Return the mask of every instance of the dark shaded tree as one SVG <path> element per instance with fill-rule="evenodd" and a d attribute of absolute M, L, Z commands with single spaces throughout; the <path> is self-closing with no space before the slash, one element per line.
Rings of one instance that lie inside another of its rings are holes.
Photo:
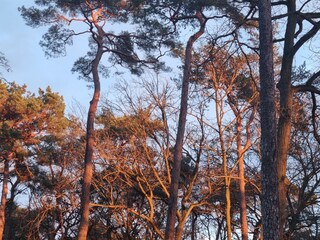
<path fill-rule="evenodd" d="M 307 91 L 313 94 L 319 94 L 319 91 L 316 87 L 316 80 L 319 76 L 319 71 L 314 73 L 307 81 L 298 86 L 294 86 L 292 77 L 293 73 L 293 62 L 299 50 L 319 32 L 320 27 L 320 23 L 318 19 L 320 15 L 319 11 L 315 10 L 309 0 L 300 2 L 294 0 L 288 0 L 283 3 L 279 2 L 279 4 L 283 4 L 286 9 L 283 15 L 273 16 L 274 19 L 281 18 L 279 19 L 286 18 L 285 35 L 276 40 L 279 41 L 283 41 L 283 51 L 281 65 L 280 79 L 277 85 L 280 95 L 280 108 L 278 124 L 277 140 L 278 156 L 277 154 L 279 181 L 280 221 L 281 230 L 280 230 L 281 238 L 285 239 L 285 228 L 287 216 L 287 204 L 286 193 L 287 191 L 286 174 L 288 153 L 290 145 L 290 140 L 291 124 L 293 112 L 294 93 L 298 91 Z"/>
<path fill-rule="evenodd" d="M 261 202 L 263 233 L 263 239 L 268 240 L 272 240 L 279 239 L 280 234 L 279 223 L 279 206 L 278 173 L 277 157 L 276 126 L 275 90 L 273 58 L 273 40 L 271 14 L 271 1 L 259 0 L 259 39 L 260 61 L 260 106 L 261 128 L 261 159 L 262 163 L 261 168 L 262 187 Z"/>

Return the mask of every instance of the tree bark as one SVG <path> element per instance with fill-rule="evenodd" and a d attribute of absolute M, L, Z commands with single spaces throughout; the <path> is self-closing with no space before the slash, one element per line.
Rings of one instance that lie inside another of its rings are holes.
<path fill-rule="evenodd" d="M 90 203 L 90 190 L 92 181 L 93 171 L 93 157 L 95 141 L 94 132 L 94 123 L 96 115 L 97 108 L 100 96 L 100 80 L 98 71 L 98 67 L 103 54 L 102 41 L 102 37 L 98 37 L 98 49 L 94 60 L 92 64 L 92 73 L 94 85 L 94 93 L 91 101 L 90 102 L 89 110 L 87 120 L 86 140 L 86 144 L 84 164 L 84 168 L 81 199 L 80 216 L 81 214 L 78 236 L 78 240 L 86 240 L 88 232 L 89 225 Z"/>
<path fill-rule="evenodd" d="M 291 82 L 293 59 L 294 54 L 291 52 L 294 44 L 294 40 L 296 24 L 296 18 L 295 14 L 296 8 L 295 0 L 287 0 L 288 16 L 285 35 L 284 48 L 280 76 L 280 80 L 277 86 L 280 93 L 280 109 L 278 125 L 277 140 L 277 147 L 278 151 L 277 156 L 278 168 L 279 190 L 279 201 L 280 207 L 279 211 L 280 221 L 280 238 L 283 239 L 285 232 L 285 224 L 287 220 L 288 213 L 287 212 L 287 200 L 286 196 L 287 190 L 286 176 L 287 164 L 287 159 L 290 141 L 291 121 L 293 98 L 293 94 Z"/>
<path fill-rule="evenodd" d="M 239 163 L 238 162 L 239 170 L 239 179 L 240 199 L 240 208 L 241 228 L 241 232 L 242 240 L 248 240 L 248 230 L 247 215 L 246 200 L 245 185 L 244 166 L 244 157 L 242 156 L 238 159 Z"/>
<path fill-rule="evenodd" d="M 275 240 L 279 239 L 279 206 L 278 183 L 278 174 L 276 156 L 277 156 L 276 145 L 276 122 L 275 99 L 275 89 L 273 61 L 273 45 L 272 32 L 271 9 L 271 0 L 259 0 L 259 26 L 260 58 L 259 62 L 260 80 L 260 91 L 261 137 L 261 158 L 262 163 L 261 168 L 262 183 L 261 206 L 263 230 L 263 240 Z"/>
<path fill-rule="evenodd" d="M 240 116 L 237 119 L 237 152 L 239 176 L 239 181 L 240 201 L 240 210 L 241 228 L 241 232 L 242 240 L 248 240 L 248 231 L 247 214 L 246 201 L 245 184 L 246 186 L 245 177 L 244 154 L 244 149 L 242 148 L 241 139 L 242 120 Z M 249 141 L 249 139 L 246 140 Z"/>
<path fill-rule="evenodd" d="M 247 215 L 246 196 L 246 192 L 245 188 L 246 184 L 245 173 L 245 168 L 244 157 L 245 153 L 249 148 L 251 144 L 251 135 L 250 126 L 254 119 L 256 108 L 254 107 L 248 120 L 245 127 L 246 131 L 246 138 L 243 144 L 242 142 L 243 120 L 242 115 L 244 110 L 240 110 L 234 105 L 230 104 L 231 109 L 236 117 L 236 130 L 237 128 L 236 134 L 237 156 L 238 167 L 239 187 L 240 216 L 241 226 L 241 232 L 242 240 L 248 240 L 248 228 Z M 232 103 L 232 99 L 228 98 L 230 103 Z"/>
<path fill-rule="evenodd" d="M 224 167 L 224 174 L 226 175 L 225 180 L 225 189 L 226 209 L 226 217 L 227 235 L 227 239 L 230 240 L 232 239 L 232 235 L 231 220 L 231 205 L 230 188 L 230 177 L 227 176 L 228 172 L 226 167 Z M 226 166 L 225 161 L 226 163 L 226 158 L 222 161 L 224 161 L 224 166 Z"/>
<path fill-rule="evenodd" d="M 177 208 L 179 183 L 181 167 L 182 155 L 183 144 L 185 129 L 187 113 L 188 105 L 188 101 L 189 83 L 191 66 L 192 56 L 192 50 L 194 42 L 204 33 L 205 26 L 205 22 L 206 22 L 203 18 L 202 13 L 198 11 L 196 14 L 200 24 L 200 28 L 198 32 L 191 36 L 188 40 L 185 52 L 185 58 L 183 76 L 182 82 L 181 97 L 180 109 L 176 142 L 174 149 L 174 153 L 173 166 L 171 175 L 170 192 L 169 202 L 168 207 L 167 220 L 165 234 L 165 240 L 171 240 L 175 239 L 175 228 Z"/>
<path fill-rule="evenodd" d="M 223 165 L 223 170 L 225 181 L 225 196 L 226 206 L 225 211 L 226 219 L 227 235 L 227 239 L 230 240 L 232 239 L 231 217 L 231 206 L 230 187 L 231 179 L 229 175 L 227 163 L 227 152 L 226 154 L 224 139 L 222 129 L 222 125 L 221 127 L 222 122 L 220 122 L 219 124 L 218 122 L 219 128 L 219 135 L 222 155 Z"/>
<path fill-rule="evenodd" d="M 8 191 L 9 173 L 9 161 L 6 157 L 6 159 L 4 159 L 4 164 L 2 188 L 1 202 L 0 209 L 0 239 L 4 239 L 3 238 L 5 223 L 5 217 L 7 198 Z"/>

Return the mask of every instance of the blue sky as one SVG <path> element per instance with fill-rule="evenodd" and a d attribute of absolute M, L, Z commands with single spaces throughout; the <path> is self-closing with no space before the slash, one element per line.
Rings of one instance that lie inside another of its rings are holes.
<path fill-rule="evenodd" d="M 75 60 L 86 53 L 87 49 L 87 45 L 86 38 L 80 39 L 75 39 L 74 45 L 68 48 L 67 52 L 67 56 L 51 59 L 46 58 L 43 51 L 39 45 L 42 36 L 46 31 L 46 27 L 38 29 L 34 29 L 28 26 L 26 26 L 17 8 L 27 3 L 31 3 L 34 1 L 16 0 L 2 0 L 1 4 L 0 25 L 1 32 L 0 37 L 0 52 L 4 53 L 12 69 L 12 72 L 7 72 L 3 69 L 0 70 L 7 81 L 14 81 L 20 84 L 26 84 L 28 88 L 31 92 L 37 92 L 39 88 L 45 89 L 49 84 L 54 92 L 58 92 L 63 96 L 67 105 L 67 111 L 70 111 L 72 103 L 75 100 L 87 107 L 89 103 L 92 90 L 86 87 L 87 83 L 78 79 L 77 74 L 72 74 L 71 69 Z M 102 91 L 106 91 L 106 86 L 102 85 Z"/>
<path fill-rule="evenodd" d="M 8 60 L 13 71 L 7 72 L 2 68 L 0 71 L 5 79 L 10 82 L 14 81 L 19 84 L 26 84 L 30 92 L 37 92 L 39 88 L 45 89 L 49 85 L 54 92 L 59 92 L 64 98 L 67 108 L 67 112 L 72 112 L 74 103 L 79 103 L 87 109 L 92 95 L 92 89 L 87 87 L 88 83 L 83 80 L 79 80 L 77 74 L 72 74 L 71 71 L 73 64 L 78 58 L 85 55 L 88 50 L 88 35 L 73 38 L 73 46 L 67 46 L 67 56 L 56 58 L 47 58 L 39 44 L 44 33 L 46 33 L 48 26 L 35 29 L 26 25 L 18 10 L 18 7 L 33 5 L 34 0 L 1 0 L 0 21 L 0 50 Z M 120 70 L 126 74 L 122 75 L 110 74 L 109 79 L 101 79 L 101 88 L 102 98 L 107 94 L 108 98 L 112 97 L 112 88 L 118 79 L 123 79 L 130 80 L 134 77 L 121 67 L 113 66 L 112 71 Z M 126 30 L 126 26 L 109 25 L 108 27 L 116 32 Z"/>
<path fill-rule="evenodd" d="M 52 59 L 47 59 L 38 43 L 46 31 L 46 27 L 36 29 L 26 26 L 18 11 L 18 7 L 27 4 L 33 4 L 33 1 L 19 0 L 2 0 L 0 15 L 0 52 L 3 52 L 9 61 L 12 71 L 6 73 L 4 69 L 0 69 L 5 78 L 10 82 L 14 81 L 20 84 L 26 84 L 31 92 L 37 92 L 38 88 L 44 89 L 48 86 L 51 86 L 52 90 L 60 93 L 64 97 L 67 107 L 67 111 L 71 111 L 72 102 L 76 100 L 87 108 L 89 104 L 92 89 L 87 89 L 87 83 L 82 80 L 79 80 L 77 74 L 72 74 L 71 69 L 75 60 L 86 53 L 87 49 L 87 37 L 74 39 L 74 46 L 68 47 L 66 56 Z M 300 53 L 296 60 L 296 64 L 300 64 L 306 60 L 308 69 L 318 68 L 318 63 L 319 59 L 311 56 L 308 50 L 309 45 L 307 44 Z M 112 80 L 116 77 L 111 75 L 110 79 L 102 79 L 102 93 L 111 92 Z"/>

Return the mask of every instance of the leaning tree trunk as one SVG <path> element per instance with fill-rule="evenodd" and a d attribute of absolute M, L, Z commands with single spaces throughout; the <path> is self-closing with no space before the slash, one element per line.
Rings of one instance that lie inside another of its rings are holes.
<path fill-rule="evenodd" d="M 5 214 L 7 199 L 8 190 L 9 172 L 9 161 L 6 157 L 6 159 L 4 159 L 3 179 L 2 186 L 1 204 L 0 206 L 0 239 L 4 239 L 3 238 L 5 223 Z"/>
<path fill-rule="evenodd" d="M 189 83 L 191 66 L 192 56 L 192 50 L 194 42 L 204 33 L 205 25 L 205 21 L 200 11 L 196 13 L 198 19 L 200 23 L 200 28 L 198 32 L 191 36 L 188 40 L 185 52 L 185 59 L 183 75 L 182 83 L 181 96 L 180 111 L 179 115 L 178 128 L 176 142 L 174 150 L 174 156 L 170 187 L 170 194 L 168 207 L 167 220 L 165 234 L 165 240 L 171 240 L 175 239 L 175 229 L 178 195 L 179 183 L 181 167 L 182 156 L 183 142 L 185 130 L 186 121 L 188 105 L 188 99 Z"/>
<path fill-rule="evenodd" d="M 93 171 L 93 155 L 95 142 L 94 133 L 94 123 L 96 115 L 97 108 L 100 96 L 100 82 L 98 70 L 98 67 L 103 54 L 102 42 L 102 38 L 96 40 L 101 40 L 94 60 L 92 64 L 92 73 L 94 85 L 94 92 L 90 105 L 87 120 L 86 140 L 86 144 L 84 164 L 85 164 L 84 169 L 83 178 L 81 200 L 80 215 L 80 223 L 78 235 L 78 240 L 86 240 L 88 232 L 89 225 L 90 203 L 90 190 L 92 181 Z"/>
<path fill-rule="evenodd" d="M 261 167 L 262 185 L 261 206 L 263 230 L 263 240 L 275 240 L 279 239 L 279 207 L 278 184 L 278 174 L 276 156 L 277 156 L 276 145 L 276 121 L 275 98 L 275 85 L 273 71 L 273 54 L 271 10 L 271 0 L 259 0 L 259 26 L 260 58 L 259 62 L 260 68 L 260 93 L 261 127 L 261 158 L 262 163 Z"/>

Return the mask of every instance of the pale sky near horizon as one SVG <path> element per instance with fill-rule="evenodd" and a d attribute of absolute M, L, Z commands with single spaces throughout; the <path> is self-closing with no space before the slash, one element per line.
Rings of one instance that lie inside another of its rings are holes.
<path fill-rule="evenodd" d="M 87 82 L 78 79 L 78 74 L 71 74 L 71 69 L 75 60 L 86 53 L 87 49 L 87 44 L 86 39 L 81 41 L 75 40 L 73 46 L 67 48 L 67 54 L 65 57 L 53 58 L 47 59 L 39 43 L 47 28 L 34 29 L 26 25 L 19 12 L 18 7 L 33 2 L 22 0 L 2 0 L 0 19 L 0 27 L 1 31 L 0 38 L 0 50 L 8 60 L 13 71 L 7 72 L 2 68 L 0 71 L 5 79 L 10 82 L 14 81 L 19 84 L 26 84 L 29 91 L 33 92 L 37 92 L 39 88 L 45 89 L 49 85 L 54 92 L 58 92 L 63 96 L 67 106 L 67 111 L 71 112 L 71 106 L 74 100 L 79 102 L 86 107 L 89 105 L 90 98 L 92 90 L 87 88 Z M 102 92 L 107 90 L 102 88 Z"/>

